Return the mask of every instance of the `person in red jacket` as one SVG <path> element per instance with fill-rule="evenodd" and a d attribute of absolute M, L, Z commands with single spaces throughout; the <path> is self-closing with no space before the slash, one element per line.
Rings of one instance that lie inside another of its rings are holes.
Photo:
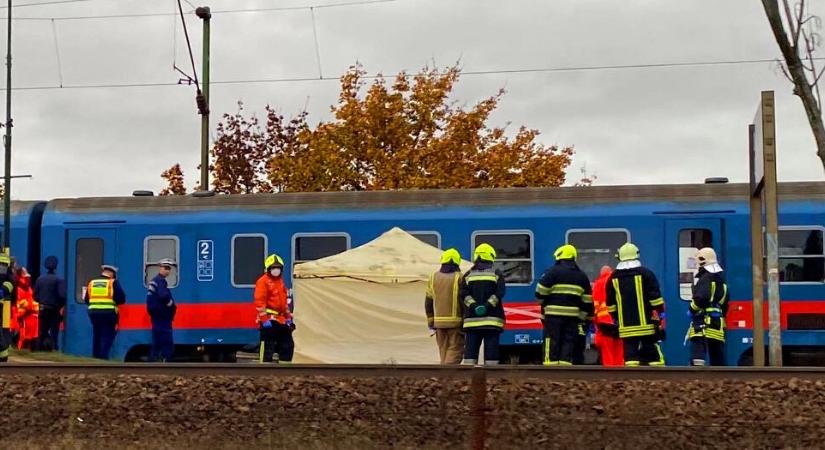
<path fill-rule="evenodd" d="M 25 267 L 21 267 L 17 272 L 18 285 L 17 288 L 17 315 L 20 326 L 20 333 L 18 343 L 18 349 L 23 349 L 36 350 L 33 345 L 38 340 L 38 323 L 39 305 L 34 299 L 31 278 Z"/>
<path fill-rule="evenodd" d="M 593 287 L 594 321 L 596 329 L 594 344 L 598 348 L 603 366 L 624 366 L 623 349 L 623 345 L 621 340 L 618 335 L 618 329 L 609 313 L 606 303 L 606 285 L 612 273 L 612 269 L 608 266 L 602 266 L 599 278 L 595 281 Z"/>
<path fill-rule="evenodd" d="M 291 362 L 294 351 L 294 342 L 292 336 L 292 332 L 295 328 L 287 294 L 287 290 L 282 277 L 284 262 L 282 258 L 276 254 L 270 254 L 265 261 L 265 273 L 256 281 L 254 293 L 254 302 L 256 309 L 260 335 L 260 345 L 259 356 L 260 362 Z"/>

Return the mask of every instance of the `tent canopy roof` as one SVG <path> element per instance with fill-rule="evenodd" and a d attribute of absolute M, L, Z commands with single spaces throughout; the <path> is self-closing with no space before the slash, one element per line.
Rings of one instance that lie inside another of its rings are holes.
<path fill-rule="evenodd" d="M 442 250 L 423 242 L 398 227 L 394 227 L 377 238 L 365 244 L 342 253 L 296 265 L 294 271 L 294 278 L 334 278 L 345 277 L 369 282 L 390 283 L 420 281 L 427 281 L 431 273 L 439 267 Z M 469 262 L 462 260 L 461 270 L 468 270 L 470 266 Z"/>

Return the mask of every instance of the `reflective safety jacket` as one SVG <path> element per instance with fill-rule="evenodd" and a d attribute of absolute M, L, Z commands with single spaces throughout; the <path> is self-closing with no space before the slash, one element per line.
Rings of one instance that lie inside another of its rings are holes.
<path fill-rule="evenodd" d="M 702 336 L 724 342 L 725 319 L 729 307 L 727 286 L 722 272 L 711 273 L 701 267 L 696 275 L 696 282 L 692 290 L 692 300 L 690 304 L 690 310 L 693 316 L 693 325 L 689 331 L 689 337 Z"/>
<path fill-rule="evenodd" d="M 459 328 L 462 324 L 462 314 L 461 307 L 459 303 L 459 293 L 462 275 L 456 266 L 455 272 L 447 272 L 437 271 L 429 276 L 425 300 L 425 310 L 429 327 L 438 329 Z"/>
<path fill-rule="evenodd" d="M 582 320 L 590 320 L 593 316 L 593 305 L 591 285 L 587 276 L 573 260 L 560 260 L 542 275 L 536 288 L 536 296 L 542 305 L 542 312 L 544 316 L 553 316 L 576 317 Z"/>
<path fill-rule="evenodd" d="M 88 304 L 88 313 L 118 313 L 118 305 L 124 304 L 126 300 L 125 293 L 117 280 L 110 278 L 103 277 L 91 280 L 88 284 L 84 299 Z"/>
<path fill-rule="evenodd" d="M 620 338 L 647 336 L 657 333 L 656 324 L 652 321 L 653 311 L 660 313 L 664 312 L 664 300 L 661 295 L 659 284 L 653 272 L 646 268 L 640 266 L 626 269 L 618 269 L 613 272 L 607 284 L 606 294 L 606 301 L 610 314 L 618 324 Z"/>
<path fill-rule="evenodd" d="M 39 304 L 33 299 L 33 292 L 28 278 L 21 278 L 18 284 L 17 293 L 17 303 L 18 317 L 22 318 L 28 315 L 34 314 L 35 316 L 39 311 Z"/>
<path fill-rule="evenodd" d="M 264 273 L 256 282 L 254 292 L 254 303 L 257 313 L 257 322 L 262 323 L 270 320 L 274 320 L 284 325 L 288 319 L 292 319 L 292 314 L 289 309 L 287 297 L 287 290 L 283 281 L 282 277 L 273 277 L 268 273 Z"/>
<path fill-rule="evenodd" d="M 593 295 L 592 293 L 594 312 L 594 323 L 605 325 L 613 325 L 613 319 L 610 314 L 606 302 L 606 286 L 611 276 L 612 272 L 607 272 L 599 277 L 593 284 Z"/>
<path fill-rule="evenodd" d="M 493 268 L 491 263 L 482 262 L 477 264 L 461 278 L 459 294 L 462 299 L 463 313 L 463 329 L 468 330 L 486 329 L 503 330 L 505 322 L 505 316 L 502 301 L 505 294 L 505 278 L 501 272 Z"/>

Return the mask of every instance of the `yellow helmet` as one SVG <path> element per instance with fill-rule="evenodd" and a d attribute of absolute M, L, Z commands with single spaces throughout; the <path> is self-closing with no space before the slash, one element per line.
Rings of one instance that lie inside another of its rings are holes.
<path fill-rule="evenodd" d="M 637 246 L 631 243 L 626 243 L 620 247 L 617 256 L 619 261 L 628 261 L 635 260 L 639 259 L 640 255 L 640 251 Z"/>
<path fill-rule="evenodd" d="M 474 261 L 481 260 L 490 262 L 494 262 L 496 258 L 496 254 L 495 250 L 491 245 L 486 243 L 482 243 L 475 248 L 474 255 Z"/>
<path fill-rule="evenodd" d="M 717 257 L 716 253 L 713 248 L 707 247 L 698 250 L 696 257 L 699 263 L 700 267 L 708 264 L 712 264 L 717 263 Z"/>
<path fill-rule="evenodd" d="M 569 244 L 565 244 L 556 249 L 554 256 L 556 260 L 571 260 L 569 259 L 575 260 L 577 257 L 577 249 L 573 245 Z"/>
<path fill-rule="evenodd" d="M 284 262 L 282 258 L 276 254 L 272 253 L 274 254 L 269 255 L 265 260 L 265 270 L 269 270 L 273 266 L 282 268 L 284 266 Z"/>
<path fill-rule="evenodd" d="M 440 259 L 441 264 L 451 263 L 456 265 L 460 265 L 461 259 L 461 255 L 455 248 L 451 248 L 444 251 L 441 256 L 441 261 Z"/>

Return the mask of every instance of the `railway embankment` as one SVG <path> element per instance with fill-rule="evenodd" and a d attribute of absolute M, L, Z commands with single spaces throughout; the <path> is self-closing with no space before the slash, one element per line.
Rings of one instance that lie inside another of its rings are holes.
<path fill-rule="evenodd" d="M 376 369 L 371 374 L 329 369 L 313 375 L 307 371 L 258 371 L 245 376 L 240 369 L 225 375 L 180 369 L 180 374 L 107 369 L 82 373 L 41 366 L 22 371 L 0 369 L 0 422 L 8 448 L 301 448 L 413 448 L 417 449 L 470 448 L 475 444 L 497 449 L 522 448 L 820 448 L 825 434 L 825 376 L 820 372 L 782 374 L 770 371 L 762 380 L 755 372 L 744 373 L 675 371 L 650 377 L 648 372 L 606 371 L 438 371 L 409 373 L 402 369 Z"/>

